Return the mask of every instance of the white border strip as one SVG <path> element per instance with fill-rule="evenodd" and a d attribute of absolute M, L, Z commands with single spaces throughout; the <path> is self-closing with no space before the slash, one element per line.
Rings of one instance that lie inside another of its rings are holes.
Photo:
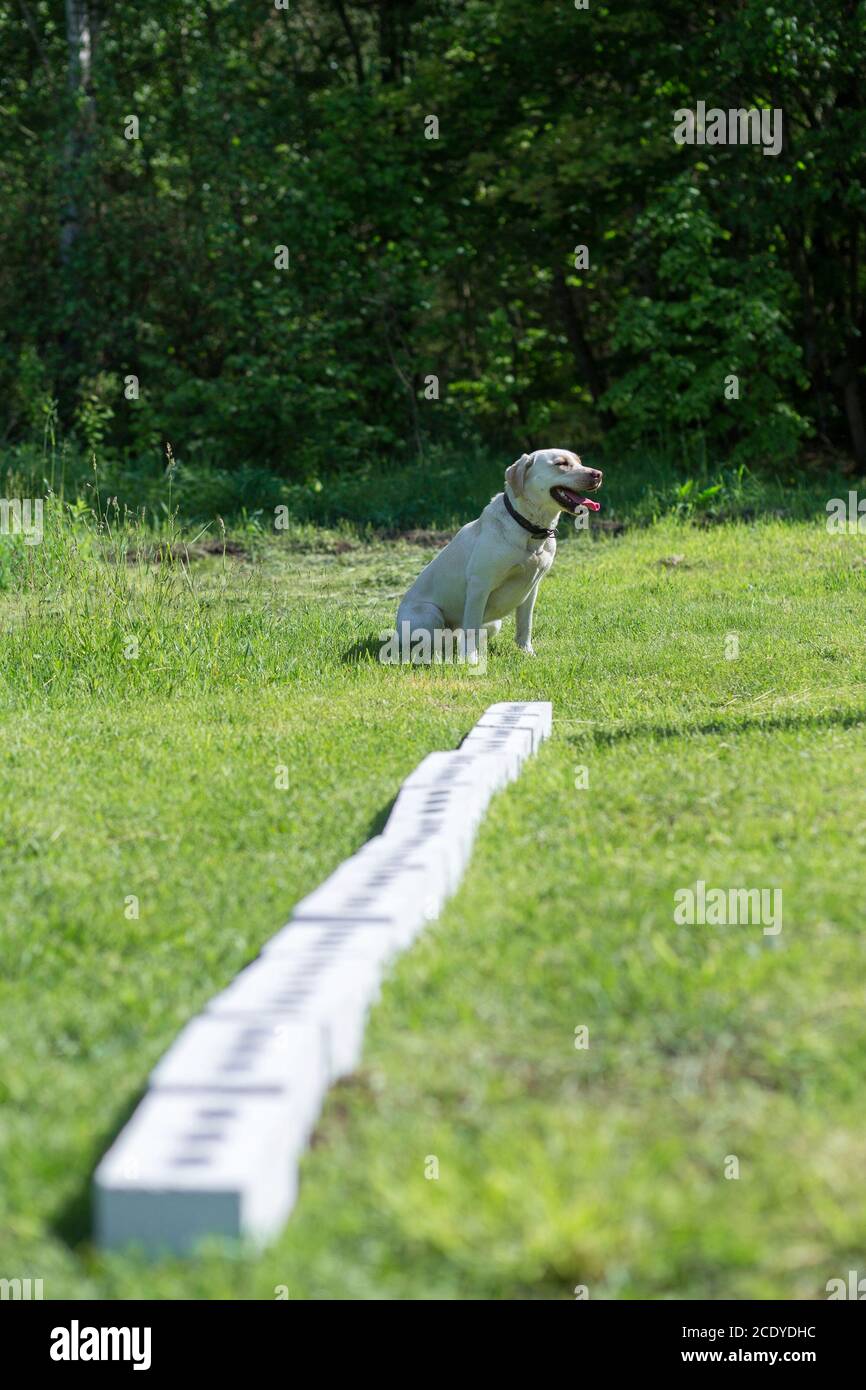
<path fill-rule="evenodd" d="M 457 751 L 431 753 L 403 783 L 383 833 L 367 843 L 296 907 L 288 924 L 266 943 L 260 955 L 185 1028 L 152 1072 L 146 1095 L 94 1174 L 96 1240 L 104 1247 L 140 1246 L 149 1253 L 187 1254 L 204 1236 L 219 1236 L 265 1242 L 280 1232 L 295 1202 L 299 1163 L 331 1082 L 355 1069 L 360 1062 L 365 1022 L 391 960 L 408 947 L 458 887 L 469 860 L 477 830 L 493 794 L 519 774 L 523 763 L 551 732 L 552 706 L 549 702 L 505 702 L 489 706 Z"/>

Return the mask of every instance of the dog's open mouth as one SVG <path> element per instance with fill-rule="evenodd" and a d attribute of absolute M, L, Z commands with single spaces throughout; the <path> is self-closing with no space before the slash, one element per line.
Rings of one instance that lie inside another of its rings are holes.
<path fill-rule="evenodd" d="M 581 495 L 569 488 L 557 485 L 550 489 L 551 495 L 557 503 L 573 515 L 581 506 L 593 511 L 600 511 L 600 504 L 596 501 Z"/>

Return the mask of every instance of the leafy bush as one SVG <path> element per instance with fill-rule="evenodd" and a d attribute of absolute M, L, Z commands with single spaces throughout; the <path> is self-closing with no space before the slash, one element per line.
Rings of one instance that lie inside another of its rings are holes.
<path fill-rule="evenodd" d="M 620 306 L 614 333 L 614 346 L 630 364 L 603 399 L 617 419 L 610 443 L 628 448 L 652 438 L 663 446 L 701 433 L 712 461 L 777 465 L 790 461 L 809 425 L 789 403 L 793 388 L 803 383 L 800 353 L 783 306 L 793 293 L 792 285 L 770 252 L 735 261 L 722 253 L 727 236 L 703 204 L 698 188 L 681 180 L 636 221 L 633 257 L 652 265 L 659 286 L 655 297 L 627 298 Z M 738 392 L 738 398 L 726 399 L 726 390 Z"/>

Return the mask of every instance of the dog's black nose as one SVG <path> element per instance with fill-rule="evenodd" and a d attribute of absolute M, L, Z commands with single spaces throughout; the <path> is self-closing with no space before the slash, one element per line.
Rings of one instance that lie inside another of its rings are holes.
<path fill-rule="evenodd" d="M 588 470 L 590 477 L 595 484 L 600 484 L 604 474 L 599 470 L 591 469 Z"/>

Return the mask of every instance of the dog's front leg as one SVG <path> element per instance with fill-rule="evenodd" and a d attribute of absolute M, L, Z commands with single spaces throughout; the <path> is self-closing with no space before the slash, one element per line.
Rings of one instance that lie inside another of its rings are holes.
<path fill-rule="evenodd" d="M 533 613 L 539 585 L 538 580 L 533 586 L 526 598 L 516 609 L 516 621 L 515 640 L 519 648 L 527 654 L 534 655 L 534 650 L 531 643 Z"/>
<path fill-rule="evenodd" d="M 468 578 L 462 622 L 462 627 L 467 648 L 469 664 L 478 664 L 478 652 L 481 639 L 480 634 L 490 591 L 489 583 L 476 576 Z M 472 636 L 473 647 L 470 651 L 470 632 Z"/>

